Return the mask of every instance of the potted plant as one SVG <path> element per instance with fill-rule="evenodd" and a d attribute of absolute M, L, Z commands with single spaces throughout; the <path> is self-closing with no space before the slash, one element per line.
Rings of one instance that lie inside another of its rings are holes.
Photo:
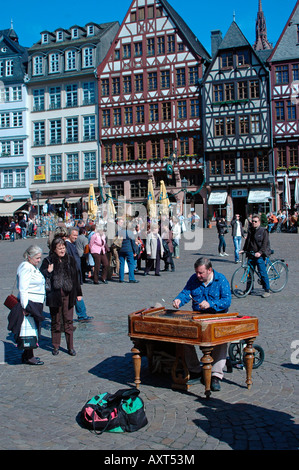
<path fill-rule="evenodd" d="M 280 177 L 285 175 L 287 171 L 287 168 L 284 166 L 279 166 L 281 167 L 277 167 L 276 171 L 277 177 Z"/>
<path fill-rule="evenodd" d="M 288 167 L 288 172 L 289 176 L 298 176 L 298 166 L 294 165 Z"/>

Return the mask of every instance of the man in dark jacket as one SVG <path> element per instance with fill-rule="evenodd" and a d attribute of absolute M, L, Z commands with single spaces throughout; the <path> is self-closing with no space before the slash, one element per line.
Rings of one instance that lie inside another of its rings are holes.
<path fill-rule="evenodd" d="M 270 288 L 268 275 L 267 273 L 265 260 L 271 253 L 270 243 L 269 238 L 269 234 L 267 230 L 261 226 L 261 221 L 259 215 L 253 215 L 252 220 L 252 225 L 249 230 L 243 249 L 245 252 L 254 252 L 254 257 L 250 258 L 250 262 L 254 268 L 256 265 L 259 273 L 260 273 L 261 277 L 262 284 L 265 291 L 262 297 L 265 298 L 270 296 Z"/>

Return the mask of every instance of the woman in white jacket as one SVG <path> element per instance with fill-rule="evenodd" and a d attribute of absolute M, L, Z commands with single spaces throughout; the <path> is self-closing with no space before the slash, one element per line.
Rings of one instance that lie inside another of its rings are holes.
<path fill-rule="evenodd" d="M 18 296 L 24 315 L 32 314 L 34 316 L 36 325 L 38 331 L 40 324 L 35 320 L 39 317 L 42 318 L 43 312 L 43 305 L 45 298 L 45 279 L 38 267 L 41 261 L 42 255 L 42 250 L 40 247 L 32 245 L 27 249 L 23 255 L 25 261 L 20 264 L 17 270 L 17 285 L 19 292 Z M 33 349 L 28 349 L 24 351 L 21 362 L 32 365 L 41 365 L 44 363 L 40 359 L 34 356 Z"/>
<path fill-rule="evenodd" d="M 155 275 L 160 277 L 160 260 L 163 256 L 164 251 L 161 237 L 158 233 L 159 229 L 158 225 L 154 224 L 151 227 L 151 232 L 147 235 L 146 246 L 147 259 L 146 266 L 144 273 L 144 275 L 148 275 L 150 270 L 155 266 Z"/>

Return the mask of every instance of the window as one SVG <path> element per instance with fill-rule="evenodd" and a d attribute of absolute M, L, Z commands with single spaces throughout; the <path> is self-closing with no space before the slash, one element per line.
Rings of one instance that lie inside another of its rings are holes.
<path fill-rule="evenodd" d="M 261 132 L 260 125 L 260 115 L 258 114 L 251 114 L 250 118 L 251 122 L 251 133 L 256 134 Z"/>
<path fill-rule="evenodd" d="M 185 86 L 186 82 L 185 77 L 185 68 L 179 68 L 177 69 L 176 70 L 176 83 L 177 87 L 184 86 Z"/>
<path fill-rule="evenodd" d="M 95 83 L 93 82 L 86 82 L 84 83 L 83 84 L 83 105 L 86 105 L 95 104 Z"/>
<path fill-rule="evenodd" d="M 133 160 L 135 159 L 135 155 L 134 148 L 135 148 L 134 141 L 128 141 L 126 145 L 126 152 L 127 160 Z"/>
<path fill-rule="evenodd" d="M 243 164 L 243 173 L 254 173 L 254 154 L 251 152 L 245 152 L 244 151 L 242 160 Z"/>
<path fill-rule="evenodd" d="M 136 22 L 137 17 L 136 12 L 137 11 L 131 11 L 130 16 L 130 22 Z"/>
<path fill-rule="evenodd" d="M 195 65 L 194 67 L 189 67 L 188 71 L 189 75 L 189 84 L 192 85 L 197 85 L 198 83 L 198 69 Z"/>
<path fill-rule="evenodd" d="M 151 157 L 154 158 L 159 158 L 160 156 L 160 141 L 156 139 L 157 140 L 151 140 Z"/>
<path fill-rule="evenodd" d="M 15 86 L 13 87 L 12 88 L 12 101 L 21 101 L 22 99 L 22 87 L 20 86 Z"/>
<path fill-rule="evenodd" d="M 58 31 L 56 35 L 56 41 L 58 42 L 63 41 L 63 31 Z"/>
<path fill-rule="evenodd" d="M 73 28 L 72 31 L 72 39 L 76 39 L 79 38 L 79 32 L 77 28 Z"/>
<path fill-rule="evenodd" d="M 173 142 L 171 138 L 165 138 L 163 142 L 164 142 L 164 157 L 170 157 L 173 153 Z"/>
<path fill-rule="evenodd" d="M 115 145 L 115 153 L 116 161 L 123 161 L 123 143 L 121 142 L 117 142 Z"/>
<path fill-rule="evenodd" d="M 45 143 L 45 125 L 44 121 L 40 121 L 42 122 L 35 122 L 33 125 L 33 135 L 34 139 L 33 144 L 35 146 L 44 145 Z"/>
<path fill-rule="evenodd" d="M 225 101 L 233 101 L 235 96 L 234 95 L 234 83 L 226 83 L 225 86 Z"/>
<path fill-rule="evenodd" d="M 67 51 L 66 54 L 66 70 L 75 70 L 76 68 L 76 52 L 74 51 Z"/>
<path fill-rule="evenodd" d="M 114 59 L 115 61 L 120 60 L 120 51 L 119 49 L 115 49 L 114 54 Z"/>
<path fill-rule="evenodd" d="M 276 121 L 280 121 L 285 119 L 284 108 L 284 102 L 282 101 L 278 101 L 276 102 L 275 103 L 275 115 Z"/>
<path fill-rule="evenodd" d="M 51 182 L 62 181 L 62 160 L 61 155 L 52 155 L 54 156 L 50 156 L 50 180 Z"/>
<path fill-rule="evenodd" d="M 129 59 L 131 56 L 131 45 L 129 44 L 124 44 L 123 47 L 123 59 Z"/>
<path fill-rule="evenodd" d="M 147 8 L 148 13 L 147 15 L 148 19 L 150 19 L 154 18 L 154 7 L 152 6 L 148 6 L 148 10 Z"/>
<path fill-rule="evenodd" d="M 157 38 L 157 52 L 159 55 L 164 54 L 165 54 L 165 37 L 163 36 L 161 36 Z"/>
<path fill-rule="evenodd" d="M 88 141 L 95 140 L 95 116 L 84 116 L 83 119 L 83 139 L 84 141 Z"/>
<path fill-rule="evenodd" d="M 174 53 L 175 51 L 175 36 L 173 35 L 168 35 L 167 38 L 167 53 Z"/>
<path fill-rule="evenodd" d="M 50 144 L 60 144 L 61 142 L 61 121 L 60 119 L 50 120 Z"/>
<path fill-rule="evenodd" d="M 260 95 L 259 90 L 259 82 L 258 80 L 254 80 L 249 82 L 249 88 L 250 98 L 252 99 L 259 98 Z"/>
<path fill-rule="evenodd" d="M 9 128 L 10 126 L 10 114 L 8 113 L 1 113 L 0 116 L 0 128 Z"/>
<path fill-rule="evenodd" d="M 138 42 L 134 44 L 134 51 L 135 57 L 141 57 L 142 55 L 142 42 Z"/>
<path fill-rule="evenodd" d="M 142 105 L 136 107 L 136 124 L 139 124 L 144 123 L 144 106 Z"/>
<path fill-rule="evenodd" d="M 238 82 L 238 99 L 246 99 L 248 98 L 247 87 L 247 82 L 245 81 L 240 81 L 242 82 Z"/>
<path fill-rule="evenodd" d="M 289 165 L 292 166 L 298 166 L 299 161 L 298 160 L 298 143 L 290 143 L 289 146 Z"/>
<path fill-rule="evenodd" d="M 131 93 L 132 89 L 131 84 L 131 76 L 123 76 L 123 91 L 126 95 L 126 93 Z"/>
<path fill-rule="evenodd" d="M 231 136 L 231 135 L 235 135 L 235 118 L 233 117 L 227 117 L 226 120 L 226 135 Z"/>
<path fill-rule="evenodd" d="M 143 198 L 147 197 L 147 181 L 143 180 L 139 180 L 141 181 L 132 181 L 131 184 L 131 198 Z"/>
<path fill-rule="evenodd" d="M 67 118 L 66 121 L 66 141 L 67 143 L 78 142 L 78 119 L 77 117 L 73 117 L 71 118 Z"/>
<path fill-rule="evenodd" d="M 277 151 L 278 167 L 286 167 L 287 165 L 286 148 L 286 146 L 284 145 L 278 145 L 277 147 Z"/>
<path fill-rule="evenodd" d="M 4 141 L 0 142 L 1 149 L 0 149 L 2 158 L 3 157 L 6 156 L 10 156 L 10 141 Z"/>
<path fill-rule="evenodd" d="M 186 136 L 181 136 L 179 139 L 180 156 L 181 155 L 189 155 L 189 138 Z"/>
<path fill-rule="evenodd" d="M 104 96 L 109 96 L 109 79 L 107 78 L 105 79 L 101 79 L 101 95 Z"/>
<path fill-rule="evenodd" d="M 10 91 L 9 87 L 4 87 L 6 88 L 0 87 L 0 101 L 1 103 L 5 102 L 9 102 L 10 100 Z"/>
<path fill-rule="evenodd" d="M 112 80 L 112 94 L 115 95 L 119 95 L 120 93 L 120 77 L 113 77 Z"/>
<path fill-rule="evenodd" d="M 235 172 L 235 157 L 233 153 L 224 154 L 223 165 L 224 174 L 234 174 Z"/>
<path fill-rule="evenodd" d="M 33 90 L 33 111 L 40 111 L 44 110 L 45 106 L 45 93 L 44 89 L 37 89 Z"/>
<path fill-rule="evenodd" d="M 13 60 L 7 60 L 6 63 L 6 75 L 7 77 L 12 76 L 13 76 Z"/>
<path fill-rule="evenodd" d="M 149 72 L 148 75 L 148 90 L 150 91 L 157 90 L 157 72 Z"/>
<path fill-rule="evenodd" d="M 86 152 L 88 153 L 84 153 L 84 179 L 95 179 L 96 177 L 96 153 L 94 152 Z"/>
<path fill-rule="evenodd" d="M 49 92 L 49 108 L 52 109 L 57 109 L 61 108 L 61 91 L 60 87 L 50 87 Z"/>
<path fill-rule="evenodd" d="M 157 117 L 159 116 L 158 111 L 158 104 L 150 104 L 149 113 L 149 118 L 150 122 L 158 122 L 159 118 Z"/>
<path fill-rule="evenodd" d="M 279 66 L 275 67 L 275 74 L 276 84 L 285 84 L 289 83 L 289 77 L 288 66 L 286 65 L 284 66 Z"/>
<path fill-rule="evenodd" d="M 211 157 L 210 166 L 210 174 L 213 175 L 221 175 L 221 161 L 219 157 L 220 156 L 214 155 L 216 156 Z"/>
<path fill-rule="evenodd" d="M 67 155 L 66 166 L 66 173 L 67 171 L 66 177 L 68 181 L 72 181 L 80 179 L 79 178 L 79 160 L 78 155 L 79 154 L 75 153 L 73 154 L 69 154 Z"/>
<path fill-rule="evenodd" d="M 286 104 L 287 104 L 287 116 L 288 120 L 296 120 L 296 104 L 289 100 L 288 100 Z"/>
<path fill-rule="evenodd" d="M 214 102 L 220 102 L 224 101 L 223 86 L 223 84 L 217 84 L 213 86 Z"/>
<path fill-rule="evenodd" d="M 110 183 L 111 189 L 111 193 L 113 198 L 116 199 L 119 197 L 124 195 L 124 183 L 122 182 L 112 182 Z"/>
<path fill-rule="evenodd" d="M 94 66 L 93 65 L 93 48 L 89 47 L 83 49 L 83 67 L 85 68 Z"/>
<path fill-rule="evenodd" d="M 249 52 L 247 51 L 238 51 L 237 54 L 237 65 L 238 67 L 243 66 L 249 65 Z"/>
<path fill-rule="evenodd" d="M 110 127 L 110 110 L 108 109 L 104 109 L 102 112 L 102 126 L 105 127 Z"/>
<path fill-rule="evenodd" d="M 249 132 L 249 116 L 239 116 L 239 133 L 242 134 L 248 134 Z"/>
<path fill-rule="evenodd" d="M 103 161 L 106 163 L 108 163 L 112 161 L 112 144 L 108 142 L 103 144 Z"/>
<path fill-rule="evenodd" d="M 215 137 L 219 137 L 224 135 L 224 119 L 222 118 L 216 118 L 214 121 L 214 125 Z"/>
<path fill-rule="evenodd" d="M 178 119 L 185 119 L 187 116 L 187 111 L 186 100 L 181 100 L 177 102 L 178 115 Z"/>
<path fill-rule="evenodd" d="M 90 36 L 94 35 L 94 25 L 88 25 L 87 28 L 87 35 Z"/>
<path fill-rule="evenodd" d="M 4 75 L 4 61 L 0 61 L 0 77 L 3 77 Z"/>
<path fill-rule="evenodd" d="M 66 88 L 66 107 L 76 107 L 78 104 L 78 88 L 76 84 L 72 84 L 74 85 L 67 85 Z"/>
<path fill-rule="evenodd" d="M 155 38 L 151 38 L 147 39 L 147 56 L 154 56 L 155 54 Z"/>
<path fill-rule="evenodd" d="M 258 151 L 257 160 L 257 171 L 260 172 L 269 172 L 269 158 L 267 153 L 259 152 Z"/>
<path fill-rule="evenodd" d="M 49 59 L 49 73 L 55 73 L 59 72 L 59 54 L 57 53 L 52 53 L 54 54 L 50 54 Z"/>
<path fill-rule="evenodd" d="M 190 102 L 190 116 L 191 118 L 195 118 L 199 117 L 199 100 L 197 99 L 191 99 Z"/>
<path fill-rule="evenodd" d="M 142 142 L 137 142 L 137 155 L 139 159 L 146 159 L 146 144 L 143 140 Z"/>
<path fill-rule="evenodd" d="M 42 75 L 43 73 L 43 60 L 41 56 L 37 56 L 33 58 L 33 75 Z"/>
<path fill-rule="evenodd" d="M 222 53 L 220 56 L 220 64 L 221 68 L 228 68 L 233 67 L 233 54 L 230 52 L 226 52 L 228 53 Z"/>
<path fill-rule="evenodd" d="M 162 120 L 165 121 L 171 120 L 171 103 L 169 102 L 165 103 L 162 103 Z"/>
<path fill-rule="evenodd" d="M 44 44 L 48 43 L 48 35 L 47 33 L 43 33 L 42 36 L 42 43 Z"/>
<path fill-rule="evenodd" d="M 3 187 L 6 188 L 12 188 L 13 186 L 13 170 L 11 169 L 7 169 L 3 171 Z"/>
<path fill-rule="evenodd" d="M 131 107 L 125 107 L 124 112 L 124 120 L 126 125 L 134 124 L 133 123 L 133 108 Z"/>
<path fill-rule="evenodd" d="M 292 71 L 293 82 L 294 81 L 295 81 L 299 80 L 299 64 L 293 64 Z"/>
<path fill-rule="evenodd" d="M 145 18 L 145 10 L 142 6 L 142 8 L 139 8 L 138 11 L 138 20 L 144 20 Z"/>
<path fill-rule="evenodd" d="M 135 82 L 135 92 L 142 92 L 143 90 L 143 75 L 141 74 L 136 74 L 134 78 Z"/>
<path fill-rule="evenodd" d="M 161 85 L 161 89 L 169 89 L 170 87 L 170 71 L 168 70 L 161 70 L 160 75 Z"/>
<path fill-rule="evenodd" d="M 15 182 L 16 182 L 15 186 L 19 188 L 25 188 L 26 186 L 26 178 L 25 169 L 16 169 L 15 172 Z"/>
<path fill-rule="evenodd" d="M 15 127 L 22 127 L 23 123 L 23 117 L 22 112 L 13 112 L 12 117 L 12 126 Z"/>
<path fill-rule="evenodd" d="M 20 156 L 24 155 L 24 147 L 23 140 L 17 140 L 12 142 L 12 155 L 16 156 Z"/>
<path fill-rule="evenodd" d="M 114 108 L 113 111 L 113 125 L 116 126 L 120 126 L 122 125 L 121 114 L 121 108 Z"/>

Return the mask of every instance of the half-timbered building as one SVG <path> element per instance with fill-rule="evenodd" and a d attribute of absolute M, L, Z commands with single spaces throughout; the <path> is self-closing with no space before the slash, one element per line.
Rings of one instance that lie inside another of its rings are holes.
<path fill-rule="evenodd" d="M 262 58 L 267 56 L 263 50 L 261 55 L 252 48 L 234 20 L 223 39 L 220 31 L 212 31 L 212 62 L 204 78 L 202 86 L 203 138 L 205 155 L 207 187 L 209 194 L 208 202 L 210 217 L 221 215 L 230 220 L 234 213 L 239 212 L 243 217 L 254 210 L 268 211 L 271 202 L 270 179 L 272 171 L 271 132 L 270 118 L 269 73 Z"/>
<path fill-rule="evenodd" d="M 183 198 L 181 180 L 185 177 L 188 181 L 188 191 L 198 192 L 201 188 L 203 181 L 203 158 L 201 150 L 201 135 L 199 83 L 210 60 L 210 55 L 182 19 L 166 0 L 133 0 L 116 37 L 105 60 L 98 68 L 99 92 L 99 119 L 103 182 L 111 186 L 113 197 L 124 196 L 131 201 L 146 202 L 148 179 L 152 179 L 158 191 L 160 180 L 166 181 L 168 194 L 173 202 L 181 202 Z M 195 202 L 203 202 L 199 193 Z"/>
<path fill-rule="evenodd" d="M 295 202 L 294 197 L 295 181 L 298 177 L 299 157 L 299 123 L 298 119 L 299 109 L 299 45 L 299 2 L 298 0 L 269 58 L 269 62 L 271 70 L 272 100 L 272 116 L 273 128 L 274 156 L 276 175 L 278 203 L 278 208 L 283 209 L 285 204 L 285 199 L 283 195 L 283 187 L 284 175 L 288 173 L 290 184 L 292 200 L 291 203 L 292 209 Z"/>

